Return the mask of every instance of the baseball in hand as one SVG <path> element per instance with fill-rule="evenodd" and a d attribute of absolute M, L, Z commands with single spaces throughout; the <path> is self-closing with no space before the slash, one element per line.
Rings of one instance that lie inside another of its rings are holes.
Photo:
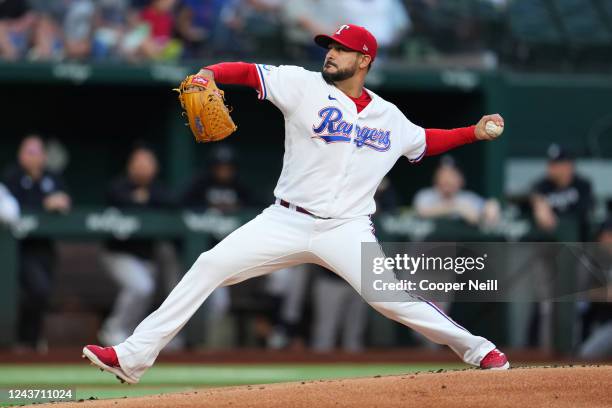
<path fill-rule="evenodd" d="M 497 125 L 495 122 L 491 121 L 487 121 L 485 125 L 485 132 L 490 136 L 496 138 L 500 136 L 503 132 L 504 128 L 505 127 Z"/>

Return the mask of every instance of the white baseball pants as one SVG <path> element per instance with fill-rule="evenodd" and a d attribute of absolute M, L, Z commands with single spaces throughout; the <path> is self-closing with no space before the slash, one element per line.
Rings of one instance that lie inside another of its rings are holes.
<path fill-rule="evenodd" d="M 122 369 L 132 378 L 139 379 L 154 362 L 160 351 L 181 329 L 215 288 L 236 283 L 280 269 L 303 263 L 314 263 L 325 267 L 338 274 L 360 293 L 361 279 L 361 242 L 376 242 L 368 216 L 349 219 L 319 219 L 275 204 L 265 209 L 261 214 L 232 233 L 213 248 L 201 255 L 159 308 L 140 323 L 130 337 L 115 347 Z M 495 348 L 494 344 L 484 338 L 473 335 L 464 329 L 430 303 L 417 301 L 413 302 L 371 302 L 371 306 L 384 315 L 419 332 L 435 343 L 447 345 L 467 364 L 477 365 L 486 354 Z"/>

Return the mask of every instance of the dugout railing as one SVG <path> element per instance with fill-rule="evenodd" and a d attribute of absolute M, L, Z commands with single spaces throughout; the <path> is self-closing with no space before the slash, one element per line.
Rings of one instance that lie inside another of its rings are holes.
<path fill-rule="evenodd" d="M 0 285 L 0 348 L 14 344 L 18 302 L 18 271 L 19 263 L 18 252 L 19 240 L 29 238 L 48 238 L 59 241 L 92 242 L 115 239 L 146 238 L 181 241 L 180 257 L 185 271 L 202 252 L 210 248 L 213 242 L 222 238 L 254 216 L 256 211 L 248 211 L 230 215 L 223 215 L 216 212 L 131 212 L 108 208 L 77 208 L 69 214 L 61 215 L 29 213 L 23 214 L 18 224 L 11 229 L 0 227 L 0 258 L 3 264 L 2 281 Z M 528 219 L 518 219 L 492 230 L 485 230 L 452 220 L 421 220 L 411 215 L 399 215 L 381 214 L 376 220 L 377 235 L 380 241 L 465 241 L 473 242 L 508 241 L 546 241 L 577 242 L 577 225 L 571 220 L 563 220 L 553 235 L 543 234 L 534 228 Z M 479 316 L 477 327 L 480 333 L 501 344 L 507 344 L 510 329 L 506 320 L 508 309 L 505 303 L 485 303 L 474 304 L 464 303 L 459 309 L 459 314 L 467 317 Z M 570 352 L 576 317 L 574 302 L 555 302 L 553 319 L 554 349 L 559 352 Z M 191 345 L 201 343 L 204 330 L 204 315 L 200 310 L 186 327 L 186 334 Z M 560 261 L 559 266 L 563 279 L 553 283 L 570 289 L 576 284 L 576 269 L 572 262 Z"/>

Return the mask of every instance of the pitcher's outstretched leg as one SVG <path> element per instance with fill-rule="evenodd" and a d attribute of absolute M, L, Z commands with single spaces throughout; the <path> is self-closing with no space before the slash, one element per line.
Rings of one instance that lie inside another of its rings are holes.
<path fill-rule="evenodd" d="M 260 215 L 231 234 L 213 248 L 200 256 L 159 308 L 141 322 L 130 337 L 107 353 L 109 362 L 114 363 L 112 354 L 116 351 L 117 365 L 121 372 L 119 376 L 128 382 L 137 382 L 147 369 L 152 366 L 160 351 L 175 336 L 217 286 L 236 283 L 251 277 L 265 274 L 281 268 L 309 261 L 304 254 L 308 244 L 308 234 L 313 220 L 309 217 L 296 217 L 295 213 L 278 206 L 271 206 Z M 84 351 L 84 355 L 99 367 L 106 370 L 112 366 Z"/>
<path fill-rule="evenodd" d="M 501 369 L 509 367 L 506 357 L 497 349 L 493 343 L 482 337 L 472 334 L 441 311 L 433 303 L 415 298 L 415 301 L 397 302 L 368 302 L 372 307 L 385 316 L 415 330 L 434 342 L 448 346 L 466 363 L 488 369 Z M 323 265 L 328 267 L 344 279 L 356 290 L 361 294 L 361 242 L 376 242 L 369 219 L 363 217 L 347 221 L 337 220 L 327 221 L 328 227 L 320 226 L 322 233 L 313 243 L 314 252 L 320 259 Z"/>

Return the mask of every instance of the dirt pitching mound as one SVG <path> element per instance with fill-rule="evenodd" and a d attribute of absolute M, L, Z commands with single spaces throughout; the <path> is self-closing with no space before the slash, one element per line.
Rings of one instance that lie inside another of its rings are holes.
<path fill-rule="evenodd" d="M 53 404 L 53 407 L 80 408 L 173 407 L 229 407 L 278 408 L 297 407 L 432 407 L 535 407 L 552 406 L 556 408 L 569 407 L 612 407 L 612 366 L 588 366 L 583 367 L 535 368 L 519 368 L 506 371 L 490 371 L 470 370 L 433 373 L 419 373 L 394 376 L 304 382 L 205 389 L 193 392 L 114 400 L 87 401 L 80 403 Z"/>

